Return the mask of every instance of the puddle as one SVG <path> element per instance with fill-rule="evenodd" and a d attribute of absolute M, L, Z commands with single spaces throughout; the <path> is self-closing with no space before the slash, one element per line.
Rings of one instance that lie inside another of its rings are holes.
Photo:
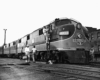
<path fill-rule="evenodd" d="M 12 68 L 9 66 L 1 66 L 4 68 Z"/>
<path fill-rule="evenodd" d="M 22 63 L 20 64 L 16 64 L 19 65 L 30 65 L 30 63 Z"/>
<path fill-rule="evenodd" d="M 12 65 L 15 65 L 13 64 L 0 64 L 0 67 L 5 68 L 11 68 Z"/>

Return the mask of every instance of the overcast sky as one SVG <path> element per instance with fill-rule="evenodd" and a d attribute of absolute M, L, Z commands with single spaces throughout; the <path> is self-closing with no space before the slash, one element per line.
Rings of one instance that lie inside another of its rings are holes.
<path fill-rule="evenodd" d="M 18 39 L 29 33 L 30 33 L 35 30 L 45 25 L 46 25 L 52 21 L 56 18 L 63 18 L 61 17 L 73 18 L 77 20 L 83 24 L 84 26 L 88 26 L 100 29 L 100 0 L 0 0 L 0 45 L 3 45 L 4 41 L 4 30 L 2 29 L 7 29 L 7 37 L 6 42 L 8 43 Z"/>

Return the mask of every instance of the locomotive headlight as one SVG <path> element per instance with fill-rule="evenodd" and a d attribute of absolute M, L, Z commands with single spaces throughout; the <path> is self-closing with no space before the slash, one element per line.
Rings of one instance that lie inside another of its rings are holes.
<path fill-rule="evenodd" d="M 82 27 L 81 23 L 78 23 L 76 27 L 78 28 L 76 29 L 81 29 L 81 25 Z"/>
<path fill-rule="evenodd" d="M 58 35 L 63 35 L 61 36 L 65 35 L 69 35 L 69 31 L 63 31 L 58 33 L 60 34 Z"/>

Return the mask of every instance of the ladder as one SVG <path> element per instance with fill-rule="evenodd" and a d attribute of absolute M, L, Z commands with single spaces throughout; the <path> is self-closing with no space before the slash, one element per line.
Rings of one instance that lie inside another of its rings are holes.
<path fill-rule="evenodd" d="M 47 55 L 47 59 L 50 59 L 50 31 L 49 27 L 47 32 L 46 39 L 46 43 Z"/>

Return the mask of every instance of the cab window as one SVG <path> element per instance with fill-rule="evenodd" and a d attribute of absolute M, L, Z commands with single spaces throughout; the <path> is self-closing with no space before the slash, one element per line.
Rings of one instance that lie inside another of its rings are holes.
<path fill-rule="evenodd" d="M 40 29 L 39 31 L 39 35 L 42 35 L 43 33 L 43 29 Z"/>
<path fill-rule="evenodd" d="M 27 35 L 27 40 L 31 39 L 30 38 L 30 35 Z"/>
<path fill-rule="evenodd" d="M 63 19 L 61 20 L 57 19 L 59 20 L 55 20 L 55 25 L 58 26 L 66 24 L 70 24 L 72 22 L 68 19 Z"/>
<path fill-rule="evenodd" d="M 21 39 L 20 38 L 19 43 L 21 43 Z"/>

